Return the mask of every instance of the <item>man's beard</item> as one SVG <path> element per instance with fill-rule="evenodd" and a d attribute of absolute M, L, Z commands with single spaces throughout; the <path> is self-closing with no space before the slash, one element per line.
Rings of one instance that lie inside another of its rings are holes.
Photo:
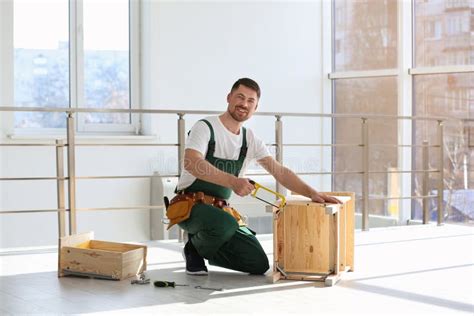
<path fill-rule="evenodd" d="M 243 122 L 247 120 L 248 120 L 249 116 L 248 114 L 249 114 L 247 110 L 244 117 L 240 117 L 237 111 L 240 108 L 236 106 L 232 112 L 230 110 L 228 111 L 230 115 L 231 115 L 233 119 L 239 122 Z"/>
<path fill-rule="evenodd" d="M 238 112 L 237 114 L 237 110 L 236 108 L 233 112 L 229 111 L 230 116 L 232 116 L 232 118 L 238 122 L 244 122 L 249 119 L 248 111 L 244 117 L 239 116 Z"/>

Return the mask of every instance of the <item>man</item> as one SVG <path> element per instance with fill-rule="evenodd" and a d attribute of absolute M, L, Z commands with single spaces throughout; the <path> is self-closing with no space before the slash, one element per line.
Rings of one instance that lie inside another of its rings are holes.
<path fill-rule="evenodd" d="M 241 126 L 245 121 L 251 118 L 257 108 L 260 95 L 260 88 L 256 82 L 248 78 L 241 78 L 235 82 L 227 96 L 228 107 L 226 112 L 218 116 L 208 117 L 196 123 L 191 130 L 187 139 L 184 160 L 184 167 L 177 186 L 177 195 L 172 199 L 167 211 L 171 226 L 177 223 L 181 228 L 188 232 L 189 239 L 184 248 L 184 255 L 186 262 L 186 273 L 196 275 L 207 275 L 208 271 L 203 258 L 208 259 L 209 264 L 253 274 L 264 274 L 269 268 L 268 258 L 252 231 L 243 224 L 237 211 L 228 206 L 227 201 L 232 192 L 242 197 L 251 193 L 255 188 L 250 179 L 242 177 L 249 163 L 255 160 L 281 184 L 290 190 L 310 198 L 316 202 L 339 203 L 337 199 L 319 193 L 304 182 L 293 172 L 276 161 L 270 154 L 263 141 L 256 137 L 252 131 Z"/>

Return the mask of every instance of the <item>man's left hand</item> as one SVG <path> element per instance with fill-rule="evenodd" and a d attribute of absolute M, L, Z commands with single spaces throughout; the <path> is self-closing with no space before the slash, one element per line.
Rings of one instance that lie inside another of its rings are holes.
<path fill-rule="evenodd" d="M 323 193 L 321 193 L 314 191 L 311 195 L 311 199 L 313 202 L 322 203 L 329 203 L 342 204 L 342 202 L 336 198 L 334 197 L 329 196 Z"/>

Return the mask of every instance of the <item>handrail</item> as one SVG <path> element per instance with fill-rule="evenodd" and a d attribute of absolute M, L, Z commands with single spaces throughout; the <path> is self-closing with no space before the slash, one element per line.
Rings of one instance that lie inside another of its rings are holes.
<path fill-rule="evenodd" d="M 0 106 L 0 111 L 13 112 L 62 112 L 70 114 L 75 113 L 114 113 L 147 114 L 175 114 L 183 116 L 187 114 L 192 115 L 221 114 L 222 111 L 187 110 L 170 110 L 148 109 L 143 109 L 97 108 L 85 108 L 43 107 L 26 107 L 4 106 Z M 359 119 L 363 118 L 368 119 L 396 119 L 419 120 L 437 121 L 454 120 L 472 122 L 474 122 L 474 118 L 464 118 L 440 116 L 405 116 L 378 114 L 356 113 L 351 114 L 341 113 L 325 113 L 303 112 L 255 112 L 253 116 L 265 116 L 294 117 L 316 117 L 339 118 L 350 118 Z"/>
<path fill-rule="evenodd" d="M 362 224 L 363 230 L 368 230 L 368 201 L 380 199 L 386 200 L 403 199 L 422 199 L 424 214 L 424 219 L 428 215 L 427 198 L 438 197 L 438 225 L 442 224 L 443 190 L 444 173 L 443 166 L 443 126 L 446 121 L 474 122 L 474 119 L 451 117 L 419 116 L 403 116 L 376 114 L 354 113 L 350 114 L 334 113 L 329 114 L 323 113 L 267 112 L 257 112 L 254 116 L 272 116 L 276 118 L 275 125 L 275 143 L 269 144 L 276 147 L 276 161 L 283 162 L 283 147 L 341 147 L 345 146 L 362 147 L 363 167 L 361 171 L 337 171 L 299 172 L 298 175 L 321 175 L 358 174 L 362 175 Z M 130 209 L 131 207 L 95 208 L 76 208 L 75 195 L 75 180 L 96 179 L 118 179 L 166 177 L 178 177 L 178 174 L 161 175 L 97 176 L 75 176 L 75 153 L 74 148 L 80 146 L 141 146 L 178 147 L 178 160 L 182 161 L 184 156 L 185 126 L 184 115 L 220 114 L 222 111 L 178 110 L 137 109 L 70 108 L 23 107 L 0 106 L 0 111 L 15 112 L 64 112 L 67 125 L 67 135 L 57 137 L 56 143 L 0 143 L 0 146 L 49 146 L 56 147 L 58 157 L 56 162 L 58 177 L 8 177 L 0 178 L 0 181 L 53 180 L 58 181 L 58 210 L 30 210 L 0 211 L 0 214 L 5 214 L 35 212 L 58 212 L 58 216 L 60 236 L 64 236 L 64 212 L 69 212 L 69 232 L 74 234 L 76 223 L 76 211 L 120 209 Z M 173 114 L 178 115 L 178 143 L 156 143 L 152 142 L 136 143 L 98 143 L 76 142 L 73 115 L 77 113 L 110 113 Z M 282 117 L 327 118 L 335 119 L 339 118 L 356 119 L 361 120 L 362 128 L 361 143 L 346 144 L 282 143 L 283 126 Z M 379 119 L 400 119 L 433 121 L 438 123 L 438 144 L 430 144 L 426 143 L 413 145 L 401 144 L 373 144 L 369 142 L 368 121 Z M 426 179 L 427 173 L 439 173 L 438 190 L 438 195 L 430 195 L 425 192 L 425 184 L 423 189 L 425 193 L 421 196 L 397 197 L 375 197 L 369 193 L 369 174 L 388 174 L 390 173 L 396 174 L 407 173 L 423 173 Z M 404 147 L 423 148 L 422 158 L 424 162 L 422 170 L 402 170 L 380 171 L 369 170 L 368 164 L 369 158 L 369 145 L 384 147 Z M 427 148 L 440 148 L 440 165 L 438 169 L 429 169 L 427 163 Z M 68 177 L 65 177 L 63 167 L 58 161 L 62 159 L 61 151 L 57 149 L 67 147 L 67 159 Z M 64 207 L 64 186 L 66 182 L 68 186 L 69 208 Z M 138 209 L 154 209 L 164 207 L 151 205 L 132 207 Z M 268 173 L 257 173 L 248 175 L 261 176 L 269 175 Z M 282 188 L 277 182 L 277 191 L 282 193 Z M 182 164 L 178 164 L 179 169 Z"/>

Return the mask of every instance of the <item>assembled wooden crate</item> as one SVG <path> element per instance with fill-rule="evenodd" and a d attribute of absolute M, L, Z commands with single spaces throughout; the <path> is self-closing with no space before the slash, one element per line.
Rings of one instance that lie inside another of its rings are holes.
<path fill-rule="evenodd" d="M 337 282 L 341 273 L 354 270 L 354 193 L 348 192 L 328 192 L 327 195 L 337 197 L 344 204 L 323 204 L 312 202 L 307 198 L 300 196 L 289 196 L 285 208 L 273 210 L 274 236 L 274 249 L 273 282 L 283 279 L 322 281 L 330 287 Z"/>
<path fill-rule="evenodd" d="M 93 232 L 68 236 L 60 238 L 59 243 L 59 268 L 58 273 L 59 277 L 66 275 L 78 275 L 117 280 L 125 279 L 141 273 L 146 270 L 146 260 L 147 248 L 145 245 L 121 243 L 93 240 Z"/>

